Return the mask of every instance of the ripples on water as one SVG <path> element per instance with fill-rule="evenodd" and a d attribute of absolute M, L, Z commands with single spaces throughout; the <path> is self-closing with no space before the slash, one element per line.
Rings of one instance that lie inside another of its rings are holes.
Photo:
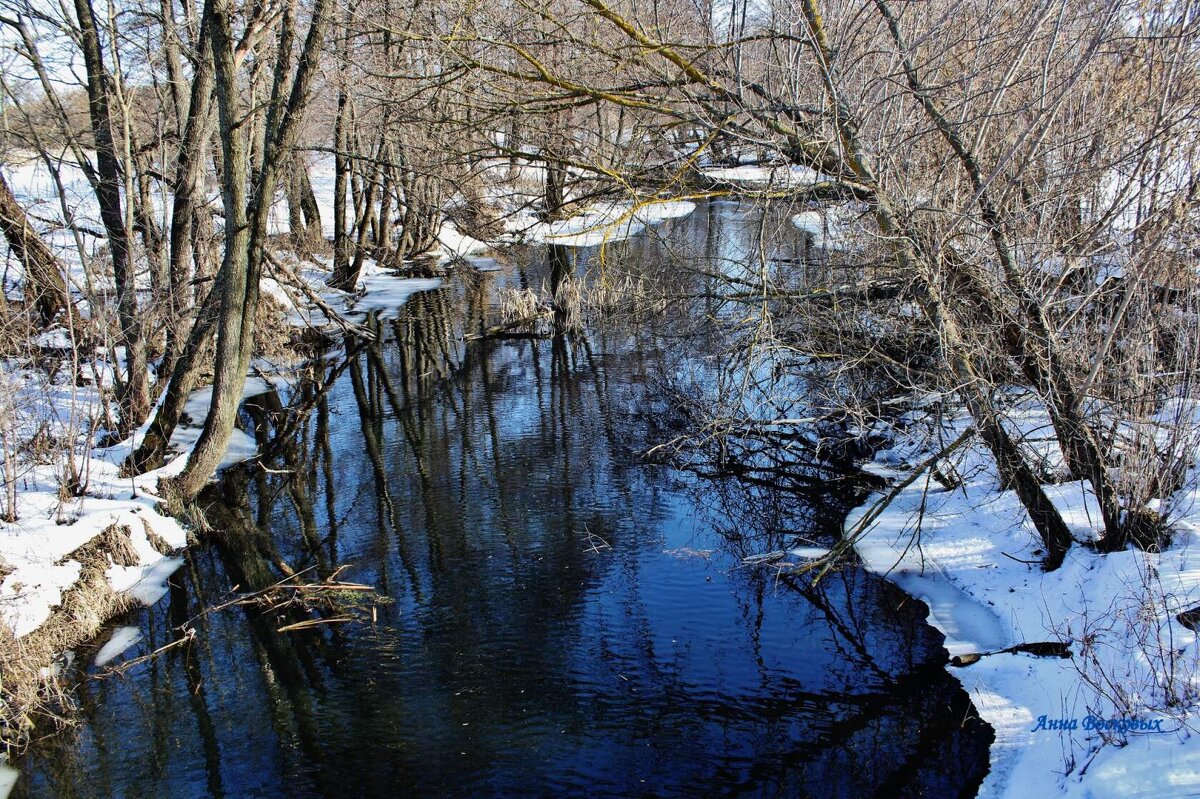
<path fill-rule="evenodd" d="M 33 748 L 17 796 L 699 796 L 737 794 L 767 796 L 972 795 L 986 769 L 990 730 L 974 720 L 967 696 L 944 671 L 940 637 L 924 624 L 923 607 L 855 567 L 835 572 L 816 589 L 799 580 L 742 565 L 741 557 L 775 548 L 793 532 L 827 540 L 860 493 L 842 483 L 802 495 L 701 478 L 640 459 L 659 404 L 652 389 L 679 346 L 682 319 L 639 330 L 593 329 L 587 339 L 455 341 L 487 311 L 492 284 L 473 279 L 413 297 L 397 321 L 381 324 L 382 344 L 354 356 L 320 402 L 311 383 L 295 392 L 314 409 L 301 431 L 265 471 L 231 475 L 222 493 L 262 535 L 258 556 L 325 574 L 348 563 L 347 579 L 371 584 L 394 601 L 379 607 L 376 624 L 278 635 L 270 622 L 240 608 L 201 617 L 195 644 L 142 665 L 125 677 L 83 682 L 79 729 Z M 144 639 L 126 658 L 169 643 L 173 627 L 221 600 L 246 569 L 207 548 L 193 551 L 160 605 L 124 621 L 141 627 Z M 738 209 L 725 206 L 668 226 L 667 241 L 710 242 L 714 224 L 752 230 Z M 278 399 L 266 396 L 250 404 L 244 420 L 267 439 L 280 421 Z M 530 263 L 491 280 L 539 286 L 546 264 Z M 737 256 L 738 236 L 720 250 Z"/>

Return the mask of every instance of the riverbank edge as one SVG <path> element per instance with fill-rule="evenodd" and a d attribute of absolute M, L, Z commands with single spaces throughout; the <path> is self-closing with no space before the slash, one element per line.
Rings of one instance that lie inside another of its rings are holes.
<path fill-rule="evenodd" d="M 21 492 L 23 522 L 14 526 L 20 545 L 42 561 L 45 571 L 58 570 L 47 586 L 13 585 L 11 569 L 5 572 L 5 548 L 0 540 L 0 603 L 11 603 L 3 609 L 8 615 L 27 593 L 37 621 L 10 626 L 0 617 L 0 765 L 11 751 L 22 750 L 37 722 L 67 723 L 73 688 L 64 684 L 73 649 L 94 643 L 108 622 L 140 605 L 153 605 L 165 592 L 165 579 L 182 563 L 181 552 L 198 541 L 196 531 L 179 524 L 179 508 L 167 509 L 156 492 L 159 479 L 176 475 L 184 468 L 194 441 L 176 448 L 177 456 L 164 467 L 133 478 L 121 476 L 120 468 L 146 426 L 128 439 L 107 449 L 94 449 L 82 457 L 90 461 L 88 491 L 73 500 L 79 507 L 64 514 L 55 475 L 48 470 L 34 478 L 35 489 Z M 284 326 L 294 331 L 316 331 L 336 344 L 340 321 L 328 318 L 325 310 L 341 305 L 346 312 L 390 311 L 402 306 L 413 293 L 441 286 L 440 278 L 412 278 L 367 260 L 360 275 L 359 291 L 350 295 L 325 285 L 333 265 L 329 258 L 306 259 L 296 253 L 278 252 L 276 258 L 293 261 L 294 277 L 308 286 L 287 288 L 274 278 L 264 278 L 262 301 L 280 304 Z M 587 207 L 575 218 L 552 224 L 537 224 L 523 217 L 513 220 L 501 241 L 481 241 L 459 231 L 451 223 L 443 223 L 435 256 L 436 263 L 462 262 L 488 272 L 494 268 L 491 250 L 511 244 L 551 241 L 573 247 L 632 237 L 647 226 L 692 213 L 694 203 L 676 202 L 626 208 L 622 206 Z M 254 441 L 237 442 L 237 430 L 221 468 L 253 458 Z M 204 418 L 208 388 L 195 392 L 205 400 L 189 414 L 195 419 Z M 277 376 L 258 363 L 256 380 Z M 102 399 L 90 395 L 85 401 L 93 404 Z M 244 392 L 243 399 L 255 394 L 253 387 Z"/>
<path fill-rule="evenodd" d="M 987 453 L 975 442 L 949 465 L 959 484 L 947 487 L 926 474 L 899 494 L 854 545 L 864 566 L 929 606 L 929 623 L 943 633 L 950 656 L 984 655 L 965 668 L 950 663 L 946 669 L 961 682 L 981 716 L 997 732 L 979 797 L 1024 797 L 1034 793 L 1078 797 L 1191 795 L 1200 790 L 1200 736 L 1195 735 L 1200 659 L 1195 633 L 1179 624 L 1176 614 L 1200 601 L 1200 493 L 1196 472 L 1189 476 L 1187 495 L 1174 498 L 1173 541 L 1166 551 L 1155 554 L 1132 550 L 1102 556 L 1081 545 L 1072 547 L 1063 566 L 1051 573 L 1040 570 L 1040 540 L 1012 492 L 1002 491 Z M 962 416 L 907 428 L 865 468 L 887 479 L 898 479 L 939 449 L 936 441 L 954 440 L 970 423 Z M 1082 482 L 1045 486 L 1078 540 L 1093 540 L 1099 524 L 1099 510 Z M 1072 655 L 1066 659 L 1000 651 L 1017 644 L 1048 641 L 1068 643 Z M 1177 694 L 1190 700 L 1173 708 L 1155 673 L 1157 656 L 1173 664 Z M 1044 409 L 1026 403 L 1016 422 L 1025 433 L 1045 427 Z M 1134 716 L 1152 729 L 1116 732 L 1098 728 L 1097 722 Z M 884 494 L 875 492 L 846 518 L 845 530 L 853 530 Z M 1106 695 L 1105 681 L 1142 694 L 1130 697 Z"/>
<path fill-rule="evenodd" d="M 10 560 L 19 561 L 0 573 L 0 599 L 7 619 L 0 619 L 0 765 L 27 746 L 35 729 L 61 730 L 70 724 L 75 686 L 69 680 L 78 647 L 90 652 L 107 625 L 128 611 L 153 605 L 166 593 L 166 580 L 183 562 L 183 551 L 202 542 L 202 525 L 188 523 L 188 512 L 158 493 L 159 480 L 179 474 L 185 466 L 199 428 L 186 428 L 184 444 L 173 439 L 176 454 L 164 467 L 133 477 L 121 475 L 121 466 L 150 421 L 128 439 L 106 448 L 95 448 L 81 456 L 88 461 L 88 483 L 83 495 L 63 501 L 52 468 L 33 468 L 20 495 L 20 521 L 3 525 L 8 536 L 0 547 L 0 569 Z M 326 288 L 320 280 L 308 280 L 311 291 L 374 311 L 391 302 L 401 307 L 413 293 L 440 285 L 440 281 L 406 276 L 371 264 L 365 269 L 361 293 L 354 296 Z M 323 317 L 321 309 L 277 289 L 266 293 L 264 302 L 293 303 L 282 308 L 284 322 L 294 338 L 315 335 L 336 346 L 340 328 Z M 270 389 L 269 380 L 281 379 L 312 360 L 305 358 L 274 368 L 257 360 L 242 400 Z M 218 472 L 256 456 L 256 445 L 245 433 L 236 430 Z M 441 260 L 462 257 L 464 249 L 479 249 L 481 244 L 454 232 Z M 211 387 L 201 387 L 189 399 L 189 417 L 202 420 Z"/>

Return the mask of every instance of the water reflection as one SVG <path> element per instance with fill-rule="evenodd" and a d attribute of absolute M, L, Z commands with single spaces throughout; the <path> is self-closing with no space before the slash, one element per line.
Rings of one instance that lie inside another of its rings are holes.
<path fill-rule="evenodd" d="M 168 643 L 187 619 L 198 629 L 196 641 L 118 678 L 84 683 L 79 731 L 36 748 L 27 759 L 19 796 L 665 796 L 739 794 L 770 796 L 971 795 L 985 772 L 990 731 L 973 719 L 967 696 L 944 672 L 940 638 L 924 624 L 922 607 L 855 568 L 837 572 L 817 587 L 741 563 L 742 556 L 775 548 L 797 532 L 820 538 L 835 530 L 855 494 L 844 482 L 805 492 L 751 489 L 731 478 L 709 479 L 640 459 L 655 381 L 673 362 L 680 319 L 632 329 L 592 329 L 589 336 L 463 341 L 463 332 L 487 330 L 497 280 L 534 285 L 584 266 L 577 260 L 533 263 L 492 279 L 477 276 L 413 297 L 394 321 L 373 320 L 376 342 L 347 342 L 348 357 L 312 365 L 286 398 L 268 394 L 247 404 L 244 421 L 269 455 L 260 468 L 232 473 L 204 499 L 221 546 L 194 551 L 163 602 L 143 614 L 140 654 Z M 279 635 L 279 619 L 246 608 L 203 614 L 234 586 L 247 591 L 304 568 L 327 576 L 341 568 L 389 597 L 373 624 Z"/>

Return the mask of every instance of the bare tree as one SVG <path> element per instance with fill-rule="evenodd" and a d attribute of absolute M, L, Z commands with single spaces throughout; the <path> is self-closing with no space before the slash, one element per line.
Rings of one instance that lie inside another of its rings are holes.
<path fill-rule="evenodd" d="M 285 10 L 279 33 L 277 61 L 263 133 L 264 143 L 260 168 L 252 173 L 247 138 L 242 126 L 246 112 L 239 90 L 241 84 L 234 55 L 233 9 L 227 0 L 209 0 L 206 10 L 210 26 L 223 155 L 223 195 L 226 212 L 226 231 L 223 263 L 218 277 L 221 297 L 217 326 L 216 370 L 211 405 L 202 431 L 185 469 L 173 485 L 182 497 L 190 499 L 196 495 L 216 470 L 230 438 L 250 363 L 268 217 L 281 172 L 291 155 L 319 64 L 332 4 L 329 0 L 317 0 L 293 72 L 294 9 Z"/>

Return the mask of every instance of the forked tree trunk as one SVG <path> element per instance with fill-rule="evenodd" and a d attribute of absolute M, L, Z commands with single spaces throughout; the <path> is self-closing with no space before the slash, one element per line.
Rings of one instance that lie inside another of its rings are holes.
<path fill-rule="evenodd" d="M 191 283 L 193 274 L 198 275 L 200 270 L 193 268 L 197 258 L 196 237 L 211 228 L 211 220 L 203 190 L 206 144 L 212 135 L 215 116 L 212 112 L 213 67 L 206 21 L 202 19 L 197 48 L 197 62 L 193 77 L 187 117 L 177 158 L 173 186 L 173 203 L 170 236 L 170 317 L 167 329 L 167 344 L 164 356 L 164 373 L 171 373 L 185 345 L 188 313 L 192 307 L 193 291 Z"/>
<path fill-rule="evenodd" d="M 188 396 L 198 386 L 203 364 L 200 357 L 211 336 L 222 291 L 219 285 L 214 285 L 200 306 L 188 335 L 179 351 L 162 400 L 146 432 L 123 465 L 125 474 L 141 474 L 164 465 L 171 436 L 182 418 Z"/>
<path fill-rule="evenodd" d="M 1116 549 L 1123 548 L 1126 541 L 1118 491 L 1108 472 L 1108 465 L 1094 430 L 1082 413 L 1082 398 L 1078 395 L 1042 304 L 1032 295 L 1017 264 L 1013 249 L 1003 228 L 999 212 L 974 152 L 952 123 L 942 112 L 930 90 L 920 78 L 913 63 L 896 17 L 885 0 L 876 0 L 876 6 L 886 23 L 899 53 L 909 90 L 951 149 L 969 177 L 978 205 L 1006 279 L 1023 319 L 1020 323 L 1006 326 L 1004 340 L 1010 354 L 1021 366 L 1034 386 L 1045 399 L 1058 442 L 1068 467 L 1074 476 L 1088 480 L 1098 500 L 1105 529 L 1106 546 Z M 975 280 L 976 288 L 985 304 L 1001 308 L 999 301 L 985 296 L 991 293 L 982 282 Z"/>
<path fill-rule="evenodd" d="M 848 168 L 862 184 L 874 190 L 876 221 L 903 272 L 914 276 L 916 298 L 939 337 L 943 354 L 958 384 L 960 393 L 996 463 L 1002 482 L 1016 493 L 1043 541 L 1046 552 L 1044 567 L 1052 570 L 1060 565 L 1073 539 L 1060 514 L 1046 494 L 1022 453 L 1005 431 L 987 393 L 987 386 L 975 365 L 970 342 L 965 338 L 958 320 L 940 292 L 936 268 L 915 250 L 913 231 L 906 229 L 887 196 L 880 189 L 859 136 L 857 122 L 841 95 L 835 54 L 829 44 L 817 0 L 801 0 L 802 9 L 812 35 L 813 42 L 825 65 L 825 86 L 835 107 L 836 122 Z"/>
<path fill-rule="evenodd" d="M 289 229 L 296 241 L 302 245 L 309 245 L 320 241 L 322 235 L 319 209 L 308 173 L 308 168 L 303 157 L 298 152 L 292 159 L 290 171 L 284 182 L 289 216 Z"/>
<path fill-rule="evenodd" d="M 300 206 L 303 213 L 303 222 L 310 240 L 319 242 L 322 238 L 322 223 L 319 205 L 311 181 L 308 168 L 303 157 L 298 156 L 296 160 L 296 173 Z"/>
<path fill-rule="evenodd" d="M 244 114 L 234 55 L 234 12 L 228 0 L 209 0 L 205 10 L 210 12 L 216 91 L 224 159 L 223 195 L 226 215 L 225 253 L 219 277 L 220 309 L 216 324 L 217 337 L 216 368 L 210 408 L 200 435 L 183 472 L 172 483 L 173 490 L 185 501 L 194 498 L 216 471 L 232 434 L 253 350 L 255 320 L 271 199 L 275 194 L 283 164 L 293 149 L 318 65 L 330 15 L 331 0 L 315 0 L 311 22 L 291 81 L 291 52 L 295 21 L 292 8 L 285 12 L 280 31 L 276 69 L 264 126 L 261 170 L 254 170 L 252 181 L 246 141 L 241 126 Z"/>

